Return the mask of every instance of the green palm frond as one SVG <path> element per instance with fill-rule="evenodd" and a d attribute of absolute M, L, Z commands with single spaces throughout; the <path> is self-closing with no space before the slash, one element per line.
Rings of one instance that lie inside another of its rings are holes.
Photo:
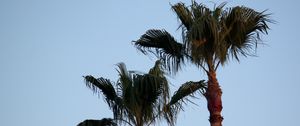
<path fill-rule="evenodd" d="M 142 113 L 143 111 L 144 115 L 143 119 L 146 120 L 154 122 L 157 120 L 157 116 L 159 119 L 161 115 L 159 114 L 163 106 L 167 103 L 169 95 L 169 91 L 168 82 L 165 76 L 159 60 L 155 63 L 154 67 L 149 70 L 148 74 L 139 75 L 135 75 L 133 80 L 135 80 L 134 85 L 136 92 L 135 96 L 142 96 L 138 98 L 140 102 L 139 106 L 143 106 Z"/>
<path fill-rule="evenodd" d="M 185 63 L 184 61 L 187 60 L 202 68 L 206 71 L 210 69 L 216 69 L 221 62 L 222 65 L 231 58 L 239 61 L 239 56 L 252 56 L 256 50 L 261 34 L 266 34 L 269 29 L 268 23 L 274 22 L 269 18 L 269 14 L 265 14 L 266 11 L 258 12 L 250 8 L 239 6 L 231 8 L 225 8 L 226 2 L 223 3 L 218 6 L 211 9 L 203 4 L 192 1 L 192 5 L 188 6 L 181 2 L 171 6 L 173 11 L 174 11 L 181 23 L 179 27 L 182 27 L 182 35 L 183 43 L 178 43 L 169 33 L 164 30 L 158 30 L 152 29 L 147 31 L 139 40 L 135 41 L 135 46 L 144 54 L 152 53 L 162 60 L 165 66 L 167 66 L 169 72 L 177 72 L 181 65 Z"/>
<path fill-rule="evenodd" d="M 192 21 L 189 26 L 190 26 L 190 28 L 183 32 L 184 43 L 185 51 L 190 56 L 187 56 L 192 62 L 198 65 L 203 66 L 208 57 L 214 55 L 214 50 L 219 37 L 218 20 L 220 19 L 216 16 L 220 15 L 220 10 L 221 10 L 223 6 L 220 6 L 216 7 L 217 11 L 211 11 L 209 8 L 202 4 L 199 4 L 194 1 L 193 2 L 189 9 L 188 7 L 184 8 L 189 10 L 188 11 L 192 17 Z M 172 7 L 177 7 L 178 5 L 182 5 L 180 2 L 177 6 L 177 4 Z M 177 16 L 180 17 L 182 16 Z"/>
<path fill-rule="evenodd" d="M 204 80 L 200 80 L 202 81 L 196 82 L 190 81 L 185 83 L 180 86 L 180 87 L 175 93 L 172 97 L 170 103 L 169 101 L 169 105 L 174 105 L 176 106 L 176 108 L 180 108 L 180 109 L 183 107 L 180 107 L 182 102 L 183 103 L 188 99 L 183 99 L 187 96 L 193 96 L 194 92 L 196 91 L 200 91 L 202 94 L 205 93 L 206 89 L 206 82 L 205 84 Z M 177 105 L 174 104 L 179 104 Z"/>
<path fill-rule="evenodd" d="M 150 30 L 149 30 L 136 41 L 133 41 L 138 50 L 145 54 L 148 54 L 149 52 L 153 54 L 163 61 L 164 65 L 168 70 L 176 72 L 180 67 L 180 63 L 183 63 L 184 59 L 184 52 L 183 45 L 175 40 L 173 36 L 170 35 L 167 31 L 163 30 L 160 30 L 152 29 Z"/>
<path fill-rule="evenodd" d="M 94 93 L 103 94 L 109 106 L 113 111 L 114 119 L 118 124 L 127 123 L 131 125 L 141 125 L 141 121 L 145 125 L 149 125 L 154 123 L 158 120 L 165 118 L 170 125 L 174 126 L 178 111 L 182 108 L 181 104 L 188 100 L 186 97 L 191 96 L 198 90 L 205 91 L 205 86 L 204 81 L 194 82 L 188 82 L 182 85 L 170 100 L 169 95 L 169 87 L 165 72 L 160 60 L 157 60 L 154 66 L 150 69 L 148 73 L 144 74 L 139 73 L 127 70 L 124 63 L 120 63 L 117 65 L 118 67 L 119 78 L 116 89 L 113 86 L 113 82 L 107 79 L 101 77 L 97 79 L 92 76 L 85 76 L 86 86 L 91 89 Z"/>
<path fill-rule="evenodd" d="M 180 87 L 174 94 L 171 98 L 170 102 L 163 108 L 165 118 L 166 118 L 169 123 L 172 122 L 174 123 L 176 119 L 177 113 L 178 115 L 179 110 L 183 110 L 182 102 L 183 103 L 187 103 L 185 102 L 190 101 L 187 96 L 195 97 L 194 96 L 194 94 L 198 91 L 203 94 L 205 93 L 207 87 L 205 82 L 203 81 L 205 80 L 200 80 L 202 81 L 196 82 L 190 81 L 183 84 Z"/>
<path fill-rule="evenodd" d="M 227 10 L 229 11 L 225 14 L 223 18 L 227 28 L 227 29 L 231 30 L 226 34 L 225 41 L 226 41 L 228 45 L 227 46 L 229 49 L 229 54 L 237 60 L 239 60 L 239 54 L 241 54 L 244 56 L 252 55 L 255 50 L 260 39 L 260 33 L 264 34 L 268 34 L 269 26 L 266 24 L 273 21 L 269 19 L 269 14 L 265 14 L 266 11 L 260 12 L 258 12 L 250 8 L 238 6 Z"/>
<path fill-rule="evenodd" d="M 191 27 L 193 22 L 193 16 L 189 9 L 187 9 L 189 8 L 184 5 L 186 4 L 179 2 L 181 3 L 178 3 L 172 6 L 173 11 L 177 14 L 178 17 L 182 24 L 182 25 L 179 26 L 181 27 L 185 26 L 184 27 L 183 29 L 190 30 Z"/>
<path fill-rule="evenodd" d="M 136 117 L 137 118 L 142 119 L 146 122 L 147 122 L 152 119 L 153 119 L 156 112 L 154 112 L 154 108 L 156 108 L 157 104 L 157 100 L 161 95 L 162 90 L 161 89 L 161 78 L 160 78 L 156 76 L 160 73 L 152 74 L 140 74 L 133 71 L 128 71 L 124 63 L 120 63 L 118 64 L 119 70 L 118 68 L 119 76 L 119 85 L 122 92 L 123 103 L 126 107 L 126 113 L 125 113 L 123 118 L 126 118 L 132 122 L 137 123 Z"/>

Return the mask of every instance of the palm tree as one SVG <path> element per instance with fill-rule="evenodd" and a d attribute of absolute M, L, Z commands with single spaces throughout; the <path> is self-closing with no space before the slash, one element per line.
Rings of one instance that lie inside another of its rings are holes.
<path fill-rule="evenodd" d="M 188 61 L 203 69 L 206 73 L 208 77 L 208 87 L 204 95 L 207 100 L 207 104 L 210 115 L 209 120 L 212 126 L 221 126 L 223 118 L 221 115 L 222 108 L 222 102 L 221 98 L 222 92 L 216 77 L 216 71 L 220 64 L 223 65 L 232 59 L 239 61 L 240 56 L 253 56 L 260 41 L 260 34 L 266 34 L 269 29 L 267 23 L 270 23 L 269 14 L 265 14 L 265 11 L 259 12 L 247 7 L 242 6 L 238 6 L 230 8 L 224 8 L 225 3 L 222 4 L 216 7 L 212 10 L 202 4 L 199 4 L 192 0 L 192 6 L 187 6 L 183 3 L 178 3 L 172 6 L 172 9 L 176 14 L 182 24 L 178 27 L 182 29 L 182 36 L 183 42 L 179 42 L 165 30 L 161 30 L 153 29 L 149 30 L 144 34 L 137 41 L 133 41 L 138 50 L 145 54 L 153 54 L 163 61 L 164 66 L 172 73 L 176 73 L 180 69 L 182 65 Z"/>
<path fill-rule="evenodd" d="M 171 100 L 169 97 L 169 89 L 168 82 L 165 76 L 165 74 L 160 64 L 160 61 L 157 61 L 152 69 L 150 69 L 148 73 L 144 74 L 134 71 L 128 71 L 123 63 L 118 64 L 119 80 L 115 83 L 107 79 L 101 77 L 97 79 L 89 75 L 84 77 L 86 82 L 86 86 L 91 89 L 94 93 L 103 94 L 104 97 L 109 107 L 112 109 L 114 118 L 119 124 L 127 124 L 131 126 L 144 126 L 149 125 L 154 123 L 160 119 L 165 118 L 169 125 L 174 125 L 175 123 L 176 115 L 181 108 L 182 110 L 182 104 L 185 100 L 186 96 L 192 95 L 197 91 L 201 91 L 205 90 L 206 86 L 203 80 L 198 82 L 187 82 L 180 87 L 175 93 Z"/>

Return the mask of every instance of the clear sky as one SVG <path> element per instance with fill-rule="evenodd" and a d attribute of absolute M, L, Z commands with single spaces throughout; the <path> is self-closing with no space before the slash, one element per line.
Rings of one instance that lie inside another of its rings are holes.
<path fill-rule="evenodd" d="M 117 80 L 116 63 L 123 62 L 131 69 L 142 71 L 147 71 L 153 64 L 156 58 L 149 58 L 138 52 L 133 46 L 131 41 L 136 40 L 149 28 L 166 29 L 180 40 L 180 31 L 176 30 L 179 24 L 175 15 L 171 10 L 170 6 L 179 0 L 152 0 L 144 1 L 140 0 L 114 1 L 92 0 L 0 0 L 0 115 L 1 125 L 6 126 L 74 126 L 85 119 L 98 119 L 108 117 L 112 117 L 112 113 L 102 98 L 95 95 L 85 85 L 82 76 L 91 74 L 97 77 L 104 77 Z M 261 45 L 258 49 L 258 57 L 242 58 L 240 63 L 234 61 L 218 70 L 218 79 L 223 89 L 223 104 L 224 126 L 270 126 L 299 125 L 300 101 L 300 66 L 300 44 L 298 39 L 300 26 L 299 1 L 294 0 L 257 0 L 241 1 L 229 0 L 227 6 L 245 5 L 260 11 L 267 9 L 269 13 L 273 13 L 272 18 L 278 22 L 270 25 L 271 29 L 268 36 L 263 36 L 263 40 L 268 45 Z M 181 112 L 177 122 L 177 126 L 208 126 L 208 112 L 206 108 L 206 101 L 202 96 L 193 101 L 199 105 L 188 104 L 184 112 Z M 186 66 L 178 75 L 170 79 L 173 85 L 173 89 L 177 88 L 185 81 L 206 79 L 205 74 L 197 68 L 192 66 Z M 212 6 L 212 1 L 203 3 Z M 184 0 L 185 3 L 190 4 L 190 0 Z M 224 1 L 213 1 L 218 4 Z"/>

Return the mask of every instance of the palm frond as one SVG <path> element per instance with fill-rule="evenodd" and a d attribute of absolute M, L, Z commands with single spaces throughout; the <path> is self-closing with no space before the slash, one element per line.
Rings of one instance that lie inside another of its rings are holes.
<path fill-rule="evenodd" d="M 117 66 L 118 66 L 118 70 L 117 70 L 119 74 L 118 87 L 119 87 L 122 94 L 123 99 L 125 103 L 131 103 L 132 98 L 132 94 L 130 93 L 132 89 L 133 84 L 132 86 L 133 81 L 132 78 L 132 74 L 128 72 L 128 71 L 125 64 L 123 63 L 118 63 Z"/>
<path fill-rule="evenodd" d="M 142 80 L 138 87 L 137 94 L 139 94 L 142 102 L 141 103 L 142 107 L 143 106 L 142 112 L 144 113 L 144 120 L 150 121 L 151 120 L 155 117 L 155 115 L 158 111 L 158 107 L 161 103 L 159 100 L 160 96 L 161 98 L 162 91 L 161 79 L 148 74 L 145 75 L 141 76 L 140 76 Z"/>
<path fill-rule="evenodd" d="M 86 86 L 91 89 L 94 93 L 100 94 L 102 92 L 104 96 L 106 101 L 111 108 L 117 98 L 118 97 L 116 92 L 113 86 L 111 81 L 108 79 L 102 78 L 102 77 L 97 79 L 90 75 L 86 76 L 84 76 L 85 82 L 86 82 Z"/>
<path fill-rule="evenodd" d="M 122 86 L 125 86 L 122 88 L 125 88 L 130 85 L 132 84 L 132 79 L 131 75 L 132 76 L 131 74 L 127 69 L 125 64 L 123 63 L 118 63 L 117 66 L 118 66 L 118 70 L 117 70 L 119 74 L 120 79 L 119 80 L 121 84 L 122 82 Z"/>
<path fill-rule="evenodd" d="M 194 97 L 194 92 L 195 94 L 197 90 L 198 91 L 203 94 L 205 93 L 207 87 L 205 82 L 203 81 L 205 80 L 200 80 L 202 81 L 196 82 L 190 81 L 183 84 L 180 87 L 171 98 L 170 102 L 165 106 L 164 105 L 165 117 L 166 117 L 168 122 L 173 122 L 176 120 L 176 116 L 179 110 L 183 110 L 183 108 L 182 103 L 186 103 L 186 101 L 190 101 L 191 102 L 187 97 L 188 96 Z"/>
<path fill-rule="evenodd" d="M 193 16 L 189 9 L 187 9 L 189 8 L 184 5 L 186 4 L 179 2 L 181 3 L 178 3 L 172 6 L 173 11 L 177 14 L 179 20 L 181 21 L 182 25 L 179 26 L 181 27 L 185 26 L 184 27 L 183 29 L 190 30 L 190 29 L 192 25 L 193 20 Z"/>
<path fill-rule="evenodd" d="M 176 72 L 180 68 L 180 64 L 183 63 L 184 59 L 184 51 L 185 51 L 182 44 L 176 41 L 167 31 L 163 30 L 162 30 L 150 29 L 152 30 L 148 30 L 145 34 L 141 36 L 139 40 L 135 41 L 133 41 L 138 50 L 147 55 L 149 52 L 153 54 L 160 59 L 161 59 L 164 64 L 165 67 L 170 71 Z"/>
<path fill-rule="evenodd" d="M 204 66 L 206 61 L 209 57 L 213 57 L 214 53 L 214 49 L 215 50 L 217 46 L 216 45 L 219 40 L 219 31 L 218 26 L 219 26 L 218 22 L 219 20 L 218 15 L 220 15 L 221 11 L 221 10 L 223 6 L 219 6 L 215 9 L 217 10 L 211 11 L 209 8 L 202 4 L 198 4 L 194 0 L 191 6 L 191 11 L 193 15 L 194 20 L 191 27 L 188 31 L 184 33 L 183 37 L 186 38 L 184 42 L 184 44 L 187 50 L 185 51 L 192 57 L 191 60 L 194 63 L 200 66 Z"/>
<path fill-rule="evenodd" d="M 202 81 L 196 82 L 190 81 L 185 83 L 180 86 L 180 87 L 175 93 L 172 97 L 170 103 L 169 101 L 169 105 L 174 105 L 178 103 L 185 102 L 184 98 L 187 96 L 193 96 L 193 93 L 198 90 L 203 94 L 204 92 L 205 94 L 206 86 L 206 82 L 205 84 L 204 80 L 200 80 Z M 179 108 L 181 108 L 180 106 Z"/>
<path fill-rule="evenodd" d="M 161 100 L 165 103 L 166 103 L 169 97 L 169 86 L 168 81 L 165 75 L 165 72 L 161 65 L 161 61 L 159 60 L 158 59 L 155 63 L 154 67 L 149 70 L 148 74 L 152 75 L 159 78 L 160 80 L 161 89 L 163 94 L 161 96 Z"/>
<path fill-rule="evenodd" d="M 223 9 L 227 3 L 228 2 L 224 2 L 222 3 L 215 8 L 214 7 L 213 16 L 218 20 L 220 20 L 221 14 L 222 16 Z"/>
<path fill-rule="evenodd" d="M 103 94 L 106 101 L 109 107 L 112 109 L 115 120 L 117 118 L 119 118 L 125 114 L 126 114 L 126 110 L 127 111 L 123 104 L 122 98 L 118 96 L 118 95 L 112 84 L 112 82 L 108 79 L 103 78 L 101 77 L 97 79 L 90 75 L 86 76 L 84 76 L 85 82 L 86 82 L 86 86 L 92 90 L 93 92 L 98 94 L 99 96 L 101 92 Z"/>
<path fill-rule="evenodd" d="M 260 34 L 267 34 L 269 29 L 268 23 L 272 22 L 273 21 L 269 18 L 269 14 L 265 14 L 266 11 L 260 12 L 258 12 L 250 8 L 237 6 L 239 7 L 230 8 L 228 11 L 223 17 L 226 24 L 226 26 L 230 31 L 226 36 L 225 40 L 228 44 L 227 48 L 229 48 L 229 54 L 234 58 L 239 61 L 239 54 L 241 54 L 244 56 L 254 55 L 252 53 L 256 51 L 257 45 L 260 40 Z"/>
<path fill-rule="evenodd" d="M 123 63 L 118 63 L 117 65 L 118 69 L 117 69 L 119 76 L 119 77 L 117 85 L 118 89 L 118 93 L 121 94 L 121 98 L 118 102 L 122 104 L 118 106 L 115 106 L 114 113 L 114 117 L 117 117 L 118 119 L 119 120 L 124 118 L 128 121 L 134 122 L 135 121 L 133 113 L 130 111 L 136 106 L 135 101 L 135 97 L 133 91 L 133 72 L 129 72 L 127 69 L 125 64 Z M 122 123 L 122 121 L 119 121 L 119 123 Z"/>

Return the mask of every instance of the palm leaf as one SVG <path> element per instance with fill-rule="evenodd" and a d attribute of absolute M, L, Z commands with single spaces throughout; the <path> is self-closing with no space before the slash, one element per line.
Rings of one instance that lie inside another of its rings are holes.
<path fill-rule="evenodd" d="M 145 34 L 141 36 L 139 40 L 135 41 L 133 41 L 138 50 L 145 54 L 148 54 L 149 52 L 153 54 L 163 61 L 165 67 L 169 70 L 175 72 L 180 68 L 180 63 L 182 63 L 184 59 L 184 52 L 183 46 L 182 44 L 177 42 L 167 31 L 163 30 L 150 29 L 152 30 L 148 30 Z"/>
<path fill-rule="evenodd" d="M 148 74 L 158 77 L 160 80 L 161 89 L 163 94 L 160 96 L 162 96 L 161 99 L 164 103 L 166 103 L 168 98 L 169 98 L 169 86 L 168 81 L 165 75 L 164 69 L 161 66 L 161 61 L 159 60 L 158 59 L 155 63 L 154 67 L 149 70 Z"/>
<path fill-rule="evenodd" d="M 84 77 L 86 82 L 86 86 L 92 90 L 93 92 L 98 94 L 99 96 L 101 92 L 103 94 L 106 101 L 110 108 L 112 109 L 114 116 L 115 119 L 119 118 L 128 112 L 125 111 L 127 111 L 123 104 L 122 98 L 118 96 L 118 95 L 113 86 L 111 81 L 108 79 L 102 78 L 102 77 L 97 79 L 90 75 Z"/>
<path fill-rule="evenodd" d="M 117 98 L 118 97 L 114 88 L 111 81 L 108 79 L 102 78 L 102 77 L 97 79 L 90 75 L 83 77 L 85 78 L 86 86 L 91 89 L 94 93 L 100 94 L 102 92 L 105 97 L 106 101 L 111 108 Z"/>
<path fill-rule="evenodd" d="M 199 4 L 194 1 L 193 2 L 190 9 L 190 10 L 193 16 L 193 21 L 191 25 L 191 28 L 185 32 L 183 32 L 183 36 L 185 39 L 184 44 L 187 50 L 186 51 L 191 57 L 191 61 L 196 64 L 202 66 L 204 66 L 206 61 L 209 57 L 213 57 L 214 53 L 214 51 L 216 48 L 217 41 L 219 41 L 219 34 L 218 23 L 219 19 L 218 16 L 222 12 L 220 12 L 223 6 L 218 6 L 215 11 L 211 11 L 209 8 L 202 4 Z"/>
<path fill-rule="evenodd" d="M 143 75 L 135 75 L 134 78 L 134 92 L 136 100 L 137 105 L 134 109 L 135 111 L 139 107 L 143 117 L 143 119 L 146 123 L 147 122 L 153 119 L 155 120 L 154 118 L 157 112 L 157 107 L 160 103 L 158 100 L 162 93 L 162 87 L 160 82 L 161 82 L 160 78 L 154 76 L 149 74 L 145 74 Z"/>
<path fill-rule="evenodd" d="M 116 106 L 116 112 L 114 112 L 117 117 L 118 115 L 118 119 L 126 119 L 127 121 L 135 123 L 134 111 L 132 110 L 137 107 L 135 95 L 133 92 L 134 92 L 134 87 L 133 82 L 134 84 L 133 75 L 134 77 L 134 72 L 129 72 L 127 69 L 125 64 L 123 63 L 119 63 L 117 64 L 118 68 L 117 70 L 119 74 L 119 77 L 117 85 L 118 89 L 118 93 L 121 94 L 121 98 L 122 98 L 120 102 L 122 103 L 122 106 Z M 119 121 L 119 123 L 122 123 L 122 121 Z M 120 108 L 121 107 L 123 108 Z"/>
<path fill-rule="evenodd" d="M 184 27 L 183 29 L 190 30 L 190 29 L 192 25 L 193 20 L 193 16 L 189 9 L 187 9 L 189 8 L 184 5 L 186 4 L 179 2 L 181 3 L 178 3 L 172 6 L 173 11 L 177 14 L 179 20 L 181 21 L 182 25 L 179 26 L 181 27 L 185 26 Z"/>
<path fill-rule="evenodd" d="M 132 101 L 134 100 L 133 97 L 134 97 L 132 93 L 131 94 L 132 90 L 133 84 L 132 86 L 133 81 L 132 78 L 132 74 L 128 72 L 128 71 L 125 64 L 123 63 L 118 63 L 117 66 L 118 66 L 118 70 L 117 70 L 119 74 L 118 86 L 120 91 L 121 91 L 122 97 L 124 101 L 124 104 L 126 104 L 126 106 L 134 106 L 132 105 L 130 104 L 135 102 Z"/>
<path fill-rule="evenodd" d="M 190 81 L 185 83 L 180 86 L 180 87 L 175 93 L 172 97 L 170 103 L 169 101 L 169 105 L 173 105 L 177 106 L 177 108 L 182 108 L 179 104 L 183 103 L 184 102 L 188 99 L 183 99 L 187 96 L 193 96 L 194 92 L 198 90 L 203 94 L 205 92 L 206 88 L 206 83 L 205 85 L 204 80 L 200 80 L 202 81 L 196 82 Z M 178 105 L 174 105 L 176 104 L 178 104 Z"/>
<path fill-rule="evenodd" d="M 130 122 L 137 123 L 137 118 L 142 118 L 146 122 L 155 122 L 160 115 L 158 114 L 161 110 L 161 106 L 166 103 L 169 95 L 169 90 L 168 83 L 164 75 L 164 71 L 161 67 L 160 61 L 157 61 L 153 68 L 149 70 L 148 74 L 143 74 L 133 71 L 128 71 L 124 63 L 119 63 L 118 66 L 119 77 L 118 85 L 120 89 L 122 95 L 124 107 L 125 111 L 123 111 L 123 117 L 121 118 L 125 118 Z"/>
<path fill-rule="evenodd" d="M 165 117 L 166 117 L 168 122 L 170 123 L 175 121 L 176 119 L 176 115 L 177 115 L 179 110 L 183 110 L 183 108 L 182 103 L 186 103 L 186 101 L 191 101 L 186 97 L 189 96 L 194 97 L 194 93 L 196 93 L 196 91 L 200 91 L 203 95 L 205 93 L 206 89 L 206 83 L 204 83 L 204 80 L 200 80 L 202 81 L 196 82 L 190 81 L 183 84 L 180 87 L 174 94 L 171 98 L 170 102 L 165 106 L 164 107 Z"/>
<path fill-rule="evenodd" d="M 228 12 L 223 16 L 225 24 L 226 22 L 226 26 L 230 31 L 226 36 L 225 40 L 227 43 L 227 48 L 229 48 L 229 54 L 237 60 L 239 61 L 239 59 L 238 55 L 241 54 L 245 56 L 253 55 L 253 51 L 255 51 L 257 47 L 258 42 L 260 39 L 260 33 L 267 34 L 267 30 L 269 29 L 268 22 L 272 22 L 273 21 L 269 19 L 269 14 L 265 14 L 265 11 L 261 12 L 258 12 L 250 8 L 244 7 L 238 7 L 240 6 L 229 9 Z"/>

